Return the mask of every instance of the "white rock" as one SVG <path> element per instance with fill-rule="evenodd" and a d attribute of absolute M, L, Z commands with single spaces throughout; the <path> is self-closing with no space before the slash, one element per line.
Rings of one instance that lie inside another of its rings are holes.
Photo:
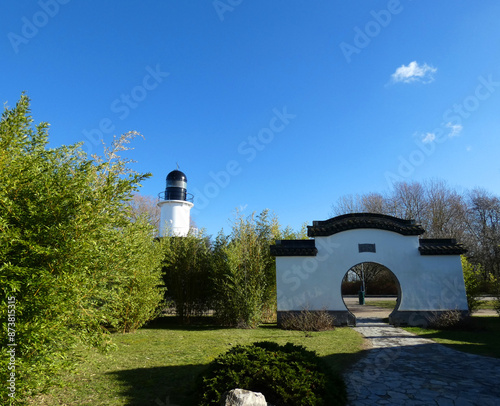
<path fill-rule="evenodd" d="M 222 399 L 221 406 L 267 406 L 267 403 L 263 394 L 242 389 L 234 389 L 223 394 Z"/>

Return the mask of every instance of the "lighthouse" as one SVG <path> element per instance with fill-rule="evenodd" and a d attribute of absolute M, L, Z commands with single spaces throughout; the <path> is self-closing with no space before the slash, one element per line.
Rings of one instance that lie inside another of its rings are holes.
<path fill-rule="evenodd" d="M 190 228 L 190 211 L 193 206 L 193 196 L 187 193 L 187 178 L 184 173 L 177 169 L 169 173 L 166 178 L 166 187 L 165 191 L 159 194 L 160 201 L 157 203 L 161 210 L 159 235 L 160 237 L 169 236 L 186 236 Z"/>

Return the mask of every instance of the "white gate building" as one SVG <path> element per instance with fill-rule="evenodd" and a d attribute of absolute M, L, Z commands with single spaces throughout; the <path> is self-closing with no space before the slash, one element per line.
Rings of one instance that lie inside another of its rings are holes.
<path fill-rule="evenodd" d="M 413 220 L 404 220 L 386 215 L 367 213 L 356 213 L 339 216 L 325 221 L 314 221 L 312 226 L 308 226 L 308 236 L 315 238 L 308 240 L 281 240 L 271 247 L 271 252 L 276 258 L 278 321 L 287 313 L 308 310 L 328 310 L 334 317 L 338 325 L 355 325 L 355 317 L 347 308 L 342 298 L 341 287 L 344 276 L 353 266 L 366 262 L 378 263 L 389 269 L 397 279 L 398 297 L 395 309 L 389 316 L 389 323 L 397 325 L 426 325 L 430 317 L 449 310 L 457 310 L 467 315 L 468 311 L 460 254 L 465 252 L 464 248 L 453 239 L 422 239 L 418 237 L 426 231 Z"/>

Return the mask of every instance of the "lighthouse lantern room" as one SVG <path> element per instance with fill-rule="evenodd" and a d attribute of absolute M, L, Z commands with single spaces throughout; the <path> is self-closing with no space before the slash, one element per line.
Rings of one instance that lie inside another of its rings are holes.
<path fill-rule="evenodd" d="M 174 170 L 166 176 L 166 187 L 165 191 L 159 194 L 160 201 L 157 203 L 161 210 L 159 235 L 160 237 L 169 236 L 186 236 L 190 228 L 190 211 L 193 206 L 193 196 L 187 193 L 187 178 L 185 174 L 179 170 Z"/>

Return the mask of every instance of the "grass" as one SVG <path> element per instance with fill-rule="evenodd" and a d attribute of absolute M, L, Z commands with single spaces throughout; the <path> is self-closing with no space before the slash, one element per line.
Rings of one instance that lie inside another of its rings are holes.
<path fill-rule="evenodd" d="M 72 372 L 65 373 L 62 377 L 65 386 L 53 387 L 50 391 L 31 400 L 30 404 L 40 406 L 65 405 L 166 405 L 192 406 L 196 404 L 194 394 L 197 386 L 196 379 L 210 361 L 233 346 L 239 344 L 247 344 L 257 341 L 269 340 L 282 344 L 289 342 L 301 345 L 316 352 L 325 359 L 334 371 L 341 372 L 361 355 L 364 344 L 363 338 L 351 328 L 338 328 L 332 331 L 308 333 L 307 337 L 303 332 L 282 330 L 273 325 L 264 325 L 256 329 L 246 330 L 220 328 L 208 325 L 187 327 L 173 324 L 169 317 L 155 324 L 131 334 L 114 334 L 113 339 L 117 349 L 106 354 L 90 349 L 80 348 L 76 354 L 81 360 Z"/>
<path fill-rule="evenodd" d="M 470 319 L 470 326 L 465 330 L 440 330 L 426 329 L 415 327 L 405 327 L 405 330 L 426 338 L 428 338 L 457 350 L 480 355 L 500 358 L 500 318 L 497 316 L 472 316 Z"/>
<path fill-rule="evenodd" d="M 374 301 L 366 300 L 365 305 L 381 307 L 382 308 L 392 309 L 394 308 L 396 304 L 396 300 L 392 300 L 382 300 L 378 301 L 378 300 Z M 478 309 L 482 309 L 493 310 L 495 309 L 495 301 L 491 300 L 484 300 L 479 303 Z"/>
<path fill-rule="evenodd" d="M 484 300 L 482 301 L 481 301 L 478 307 L 478 309 L 482 309 L 495 310 L 495 305 L 496 301 L 492 300 Z"/>
<path fill-rule="evenodd" d="M 391 309 L 395 308 L 396 304 L 396 299 L 392 300 L 381 300 L 373 301 L 367 300 L 365 301 L 365 305 L 371 306 L 375 306 L 383 308 Z"/>

